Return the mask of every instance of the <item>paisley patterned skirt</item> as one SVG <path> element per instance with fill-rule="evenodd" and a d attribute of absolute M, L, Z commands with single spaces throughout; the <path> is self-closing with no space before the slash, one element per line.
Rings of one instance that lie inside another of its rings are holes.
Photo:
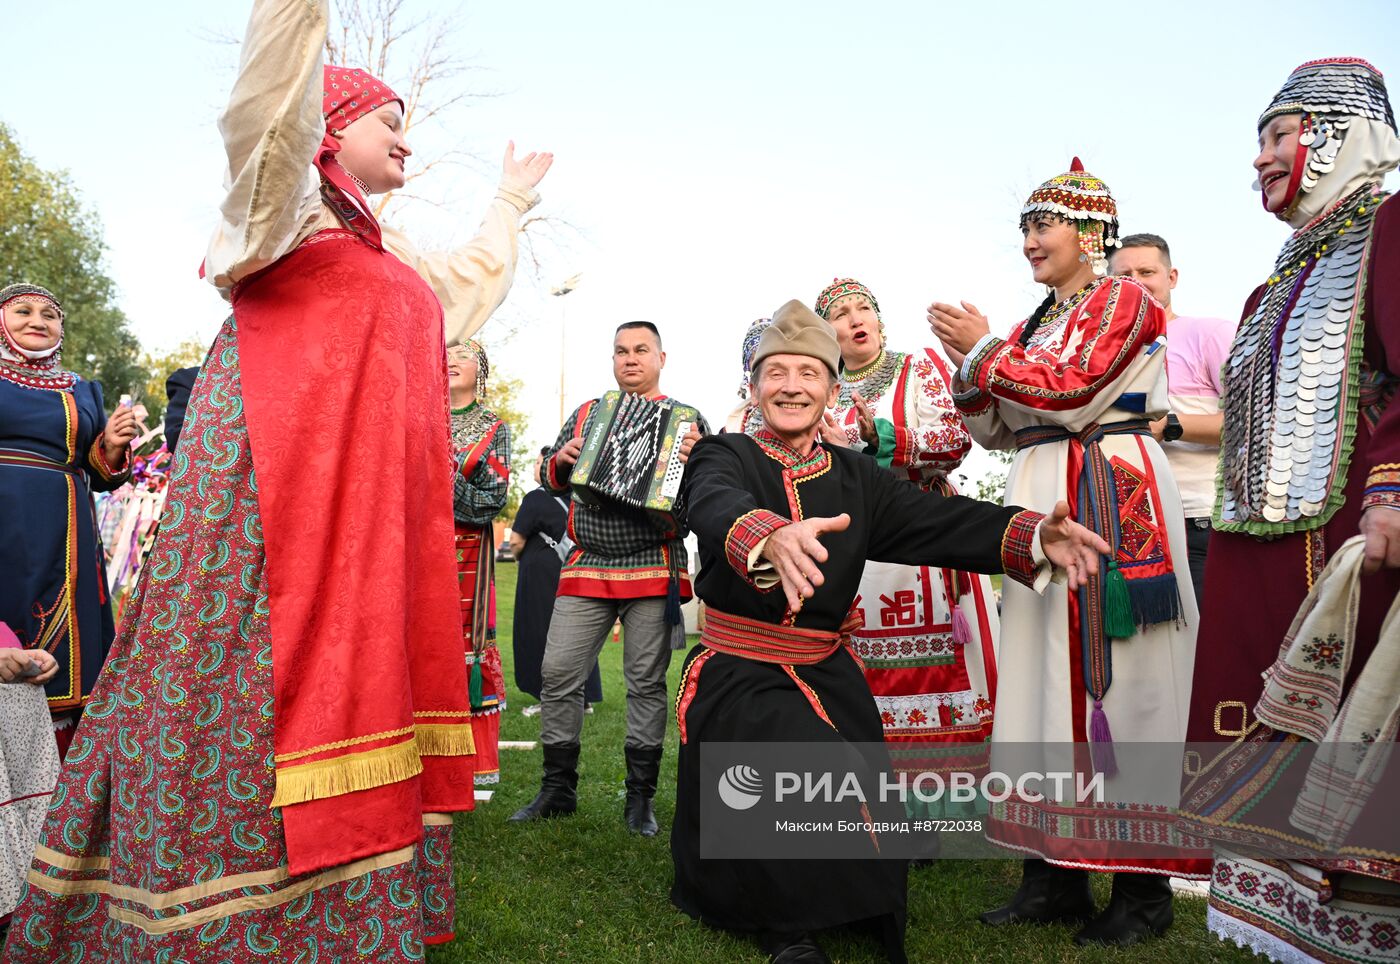
<path fill-rule="evenodd" d="M 281 810 L 270 807 L 274 787 L 272 646 L 255 473 L 242 411 L 236 326 L 230 317 L 211 349 L 192 396 L 160 529 L 143 579 L 68 754 L 4 954 L 5 961 L 402 961 L 423 959 L 424 945 L 452 939 L 455 896 L 451 873 L 451 817 L 427 815 L 423 843 L 298 877 L 289 876 Z"/>

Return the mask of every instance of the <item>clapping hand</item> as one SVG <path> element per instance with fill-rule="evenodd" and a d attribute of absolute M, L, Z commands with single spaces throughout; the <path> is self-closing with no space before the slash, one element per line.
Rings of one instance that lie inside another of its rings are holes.
<path fill-rule="evenodd" d="M 854 392 L 853 399 L 859 433 L 862 440 L 869 446 L 878 447 L 879 439 L 878 433 L 875 427 L 874 418 L 867 402 L 859 392 Z"/>
<path fill-rule="evenodd" d="M 819 438 L 825 446 L 850 447 L 850 442 L 845 430 L 829 412 L 824 414 L 818 425 Z"/>
<path fill-rule="evenodd" d="M 513 140 L 508 142 L 503 162 L 503 177 L 523 184 L 530 188 L 534 188 L 540 183 L 553 163 L 553 154 L 548 152 L 532 152 L 520 159 L 515 158 L 515 145 Z"/>
<path fill-rule="evenodd" d="M 1054 565 L 1065 570 L 1068 575 L 1068 589 L 1075 592 L 1099 571 L 1099 557 L 1112 551 L 1108 543 L 1100 536 L 1069 518 L 1070 511 L 1068 503 L 1062 500 L 1057 502 L 1051 514 L 1045 517 L 1040 527 L 1040 545 L 1047 559 Z"/>
<path fill-rule="evenodd" d="M 804 599 L 811 598 L 825 579 L 818 566 L 828 560 L 828 551 L 818 540 L 826 533 L 845 531 L 850 525 L 850 515 L 843 513 L 835 517 L 814 517 L 789 524 L 778 529 L 768 536 L 760 555 L 773 565 L 780 579 L 789 609 L 794 612 L 800 609 Z"/>
<path fill-rule="evenodd" d="M 971 303 L 962 300 L 960 308 L 944 303 L 934 302 L 927 310 L 927 317 L 932 330 L 956 364 L 961 365 L 962 360 L 982 336 L 990 333 L 988 319 Z M 954 353 L 962 357 L 953 358 Z"/>

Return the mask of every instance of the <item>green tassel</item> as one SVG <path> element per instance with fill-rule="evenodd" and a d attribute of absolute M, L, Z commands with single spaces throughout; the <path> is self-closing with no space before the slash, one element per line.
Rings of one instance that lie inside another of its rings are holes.
<path fill-rule="evenodd" d="M 469 682 L 469 695 L 470 705 L 473 710 L 480 709 L 483 701 L 483 680 L 480 659 L 473 661 Z"/>
<path fill-rule="evenodd" d="M 1105 580 L 1105 588 L 1103 608 L 1103 627 L 1105 635 L 1110 638 L 1121 639 L 1132 637 L 1136 632 L 1136 628 L 1131 601 L 1126 579 L 1119 569 L 1115 561 L 1109 561 Z"/>

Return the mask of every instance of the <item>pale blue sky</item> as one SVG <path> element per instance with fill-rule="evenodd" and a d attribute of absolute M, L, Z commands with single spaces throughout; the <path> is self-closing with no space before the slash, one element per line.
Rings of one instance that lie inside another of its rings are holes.
<path fill-rule="evenodd" d="M 547 253 L 544 277 L 530 281 L 526 265 L 509 302 L 481 333 L 497 369 L 526 378 L 533 441 L 551 440 L 557 426 L 560 305 L 543 290 L 580 269 L 584 283 L 568 298 L 569 405 L 610 387 L 609 346 L 617 321 L 649 317 L 661 326 L 669 359 L 662 386 L 720 422 L 736 400 L 739 340 L 748 323 L 791 297 L 810 301 L 833 275 L 856 276 L 877 292 L 894 348 L 931 344 L 923 309 L 930 300 L 971 299 L 1003 330 L 1040 301 L 1019 250 L 1016 216 L 1026 193 L 1078 155 L 1117 195 L 1124 229 L 1164 234 L 1181 271 L 1177 311 L 1235 317 L 1248 291 L 1266 276 L 1286 229 L 1262 212 L 1251 184 L 1257 116 L 1294 65 L 1321 56 L 1358 55 L 1400 78 L 1400 4 L 1383 2 L 1076 4 L 796 3 L 441 3 L 407 0 L 414 12 L 461 11 L 460 52 L 483 69 L 474 80 L 500 93 L 455 115 L 454 129 L 410 135 L 423 156 L 459 142 L 491 163 L 434 177 L 431 192 L 449 202 L 443 211 L 410 204 L 393 217 L 421 239 L 442 242 L 469 238 L 494 185 L 493 166 L 506 139 L 556 152 L 541 212 L 565 216 L 584 233 L 566 250 Z M 0 117 L 42 165 L 65 167 L 103 220 L 121 300 L 144 344 L 159 348 L 216 331 L 223 305 L 195 275 L 220 197 L 221 153 L 214 122 L 232 79 L 236 51 L 211 38 L 242 31 L 250 3 L 48 1 L 7 11 L 8 48 L 0 63 Z"/>

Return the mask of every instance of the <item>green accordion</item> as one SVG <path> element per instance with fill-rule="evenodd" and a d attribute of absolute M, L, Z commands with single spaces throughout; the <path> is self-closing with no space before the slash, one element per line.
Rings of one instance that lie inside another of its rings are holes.
<path fill-rule="evenodd" d="M 575 498 L 588 505 L 599 506 L 612 502 L 643 509 L 670 526 L 674 521 L 684 467 L 680 454 L 685 435 L 699 423 L 699 411 L 669 399 L 648 399 L 639 395 L 609 391 L 597 402 L 592 415 L 592 423 L 570 477 Z"/>

